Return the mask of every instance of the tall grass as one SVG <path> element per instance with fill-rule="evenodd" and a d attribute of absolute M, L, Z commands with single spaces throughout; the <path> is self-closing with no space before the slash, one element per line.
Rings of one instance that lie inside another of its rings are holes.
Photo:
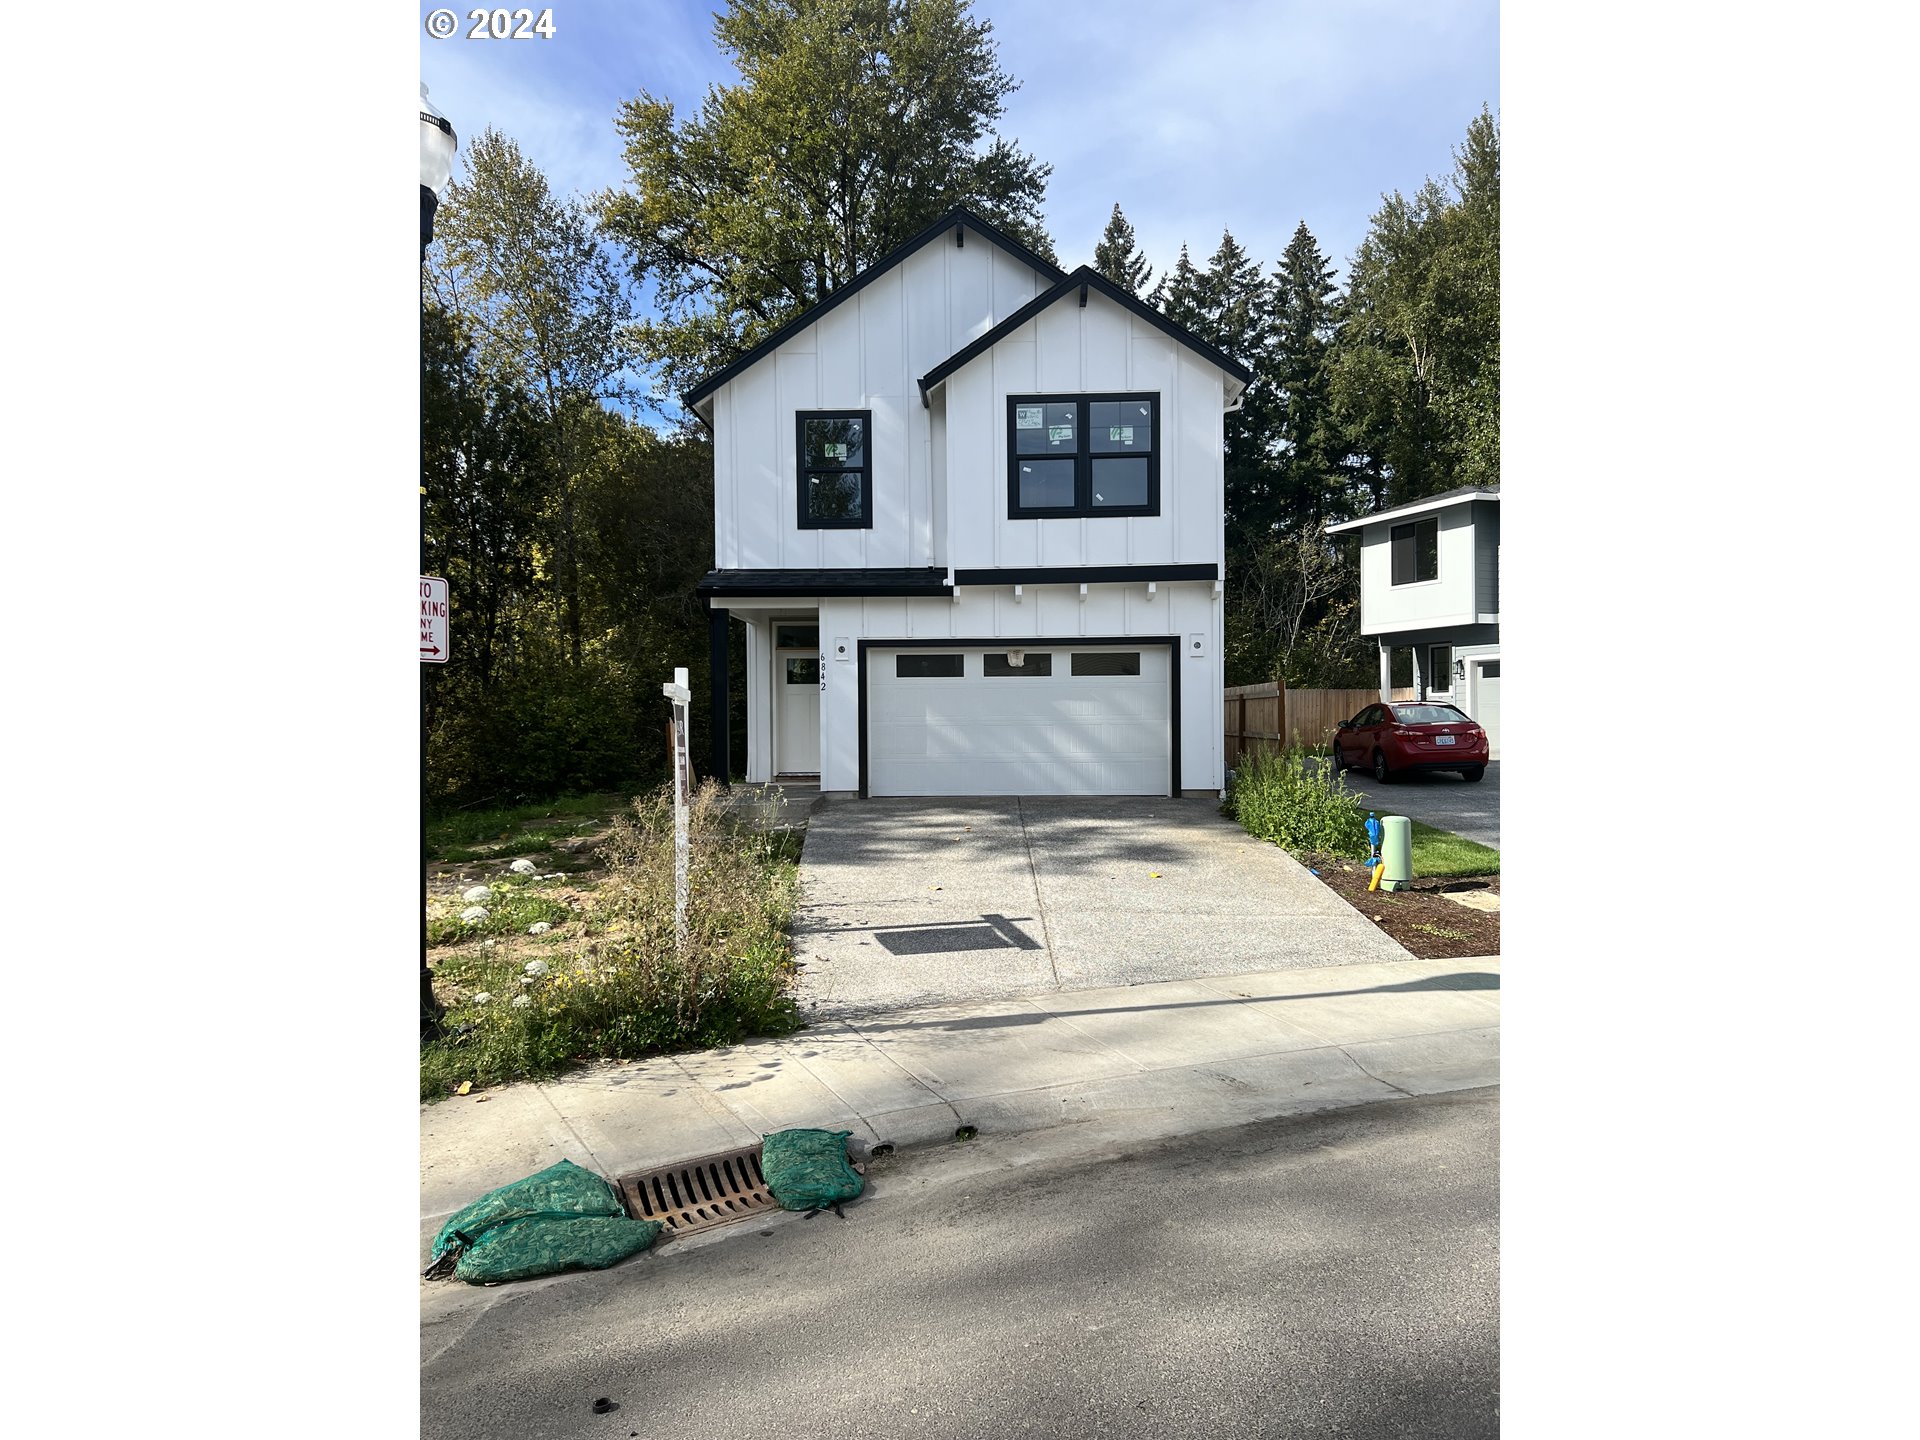
<path fill-rule="evenodd" d="M 1365 812 L 1356 796 L 1346 788 L 1344 776 L 1334 774 L 1319 755 L 1296 745 L 1278 751 L 1262 750 L 1247 755 L 1235 772 L 1223 810 L 1251 834 L 1289 850 L 1365 858 L 1370 852 L 1365 826 Z"/>
<path fill-rule="evenodd" d="M 673 808 L 668 788 L 637 799 L 630 814 L 616 820 L 602 852 L 610 870 L 584 927 L 598 935 L 569 954 L 530 964 L 545 971 L 529 975 L 511 962 L 466 957 L 444 967 L 437 979 L 447 1009 L 448 1038 L 422 1048 L 422 1097 L 441 1097 L 462 1080 L 484 1084 L 551 1074 L 577 1059 L 636 1058 L 656 1052 L 728 1044 L 753 1035 L 788 1033 L 798 1025 L 788 928 L 796 898 L 796 846 L 791 836 L 742 829 L 729 822 L 717 787 L 708 781 L 693 797 L 690 818 L 690 899 L 687 943 L 675 943 Z"/>

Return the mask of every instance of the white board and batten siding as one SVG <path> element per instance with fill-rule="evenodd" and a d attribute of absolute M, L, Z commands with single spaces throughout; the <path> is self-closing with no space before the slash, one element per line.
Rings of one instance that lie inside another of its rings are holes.
<path fill-rule="evenodd" d="M 716 568 L 725 569 L 889 569 L 943 565 L 944 520 L 933 452 L 934 418 L 921 402 L 916 379 L 1026 303 L 1045 286 L 1043 275 L 972 231 L 964 247 L 944 238 L 926 245 L 714 392 Z M 869 445 L 874 479 L 874 523 L 870 529 L 801 529 L 798 524 L 795 414 L 807 410 L 871 410 Z"/>
<path fill-rule="evenodd" d="M 1072 295 L 1060 300 L 951 375 L 935 394 L 934 407 L 944 411 L 952 529 L 944 562 L 958 569 L 1213 563 L 1224 562 L 1223 375 L 1180 343 L 1093 290 L 1083 308 Z M 1032 394 L 1090 394 L 1123 392 L 1159 395 L 1160 507 L 1158 516 L 1044 519 L 1008 518 L 1008 396 Z"/>

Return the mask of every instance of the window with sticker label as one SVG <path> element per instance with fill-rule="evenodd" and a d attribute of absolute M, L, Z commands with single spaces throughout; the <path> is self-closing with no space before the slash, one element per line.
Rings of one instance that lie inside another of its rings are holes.
<path fill-rule="evenodd" d="M 1157 393 L 1056 396 L 1010 396 L 1008 404 L 1009 437 L 1008 518 L 1151 516 L 1159 513 L 1159 397 Z"/>

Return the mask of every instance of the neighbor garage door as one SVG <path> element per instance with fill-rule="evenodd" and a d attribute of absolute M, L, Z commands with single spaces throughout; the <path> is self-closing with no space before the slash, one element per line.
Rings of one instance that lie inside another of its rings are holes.
<path fill-rule="evenodd" d="M 1170 787 L 1171 723 L 1170 654 L 1165 645 L 1099 647 L 1046 644 L 1024 649 L 875 649 L 868 651 L 867 785 L 872 795 L 1166 795 Z"/>
<path fill-rule="evenodd" d="M 1500 660 L 1495 659 L 1477 662 L 1478 675 L 1475 690 L 1475 712 L 1473 717 L 1488 734 L 1490 758 L 1498 759 L 1500 754 Z"/>

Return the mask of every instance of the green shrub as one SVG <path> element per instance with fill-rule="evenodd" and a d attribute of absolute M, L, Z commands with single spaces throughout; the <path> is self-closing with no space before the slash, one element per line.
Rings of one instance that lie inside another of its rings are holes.
<path fill-rule="evenodd" d="M 757 1034 L 786 1034 L 798 1026 L 788 928 L 798 889 L 791 835 L 755 833 L 730 824 L 711 781 L 694 796 L 690 817 L 689 930 L 686 946 L 677 945 L 674 929 L 674 860 L 671 792 L 664 788 L 634 802 L 632 815 L 617 820 L 603 850 L 610 873 L 583 928 L 599 938 L 542 962 L 546 971 L 531 976 L 511 961 L 464 955 L 441 966 L 435 983 L 447 1008 L 448 1038 L 422 1048 L 422 1098 L 442 1097 L 462 1079 L 484 1084 L 551 1074 L 576 1059 L 635 1058 L 663 1051 L 730 1044 Z"/>
<path fill-rule="evenodd" d="M 1280 751 L 1257 751 L 1245 757 L 1236 771 L 1223 810 L 1251 834 L 1289 850 L 1365 858 L 1370 852 L 1365 827 L 1365 813 L 1357 797 L 1346 788 L 1344 776 L 1334 774 L 1324 758 L 1295 745 Z"/>

